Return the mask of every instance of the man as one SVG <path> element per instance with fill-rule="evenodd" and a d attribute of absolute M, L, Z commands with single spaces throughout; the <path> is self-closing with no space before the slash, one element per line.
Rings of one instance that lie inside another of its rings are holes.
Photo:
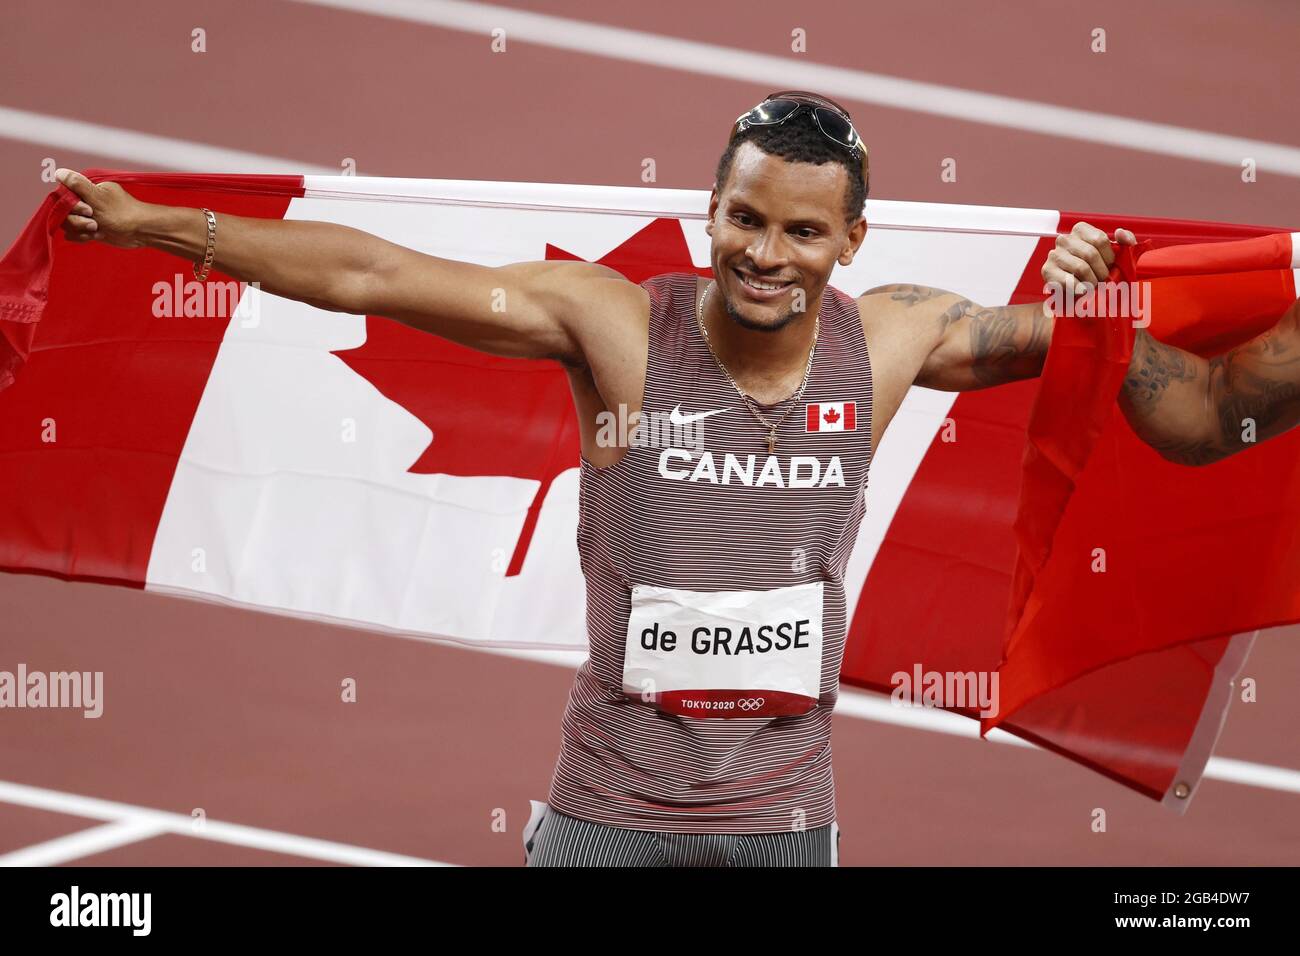
<path fill-rule="evenodd" d="M 773 95 L 735 122 L 708 207 L 713 281 L 676 273 L 633 284 L 611 269 L 591 263 L 532 262 L 492 268 L 430 257 L 349 228 L 324 223 L 261 220 L 138 203 L 121 188 L 60 169 L 59 180 L 81 198 L 63 225 L 69 239 L 166 250 L 277 294 L 332 311 L 386 316 L 485 352 L 561 362 L 570 382 L 581 433 L 579 548 L 586 584 L 590 657 L 579 670 L 564 718 L 562 748 L 548 800 L 525 831 L 529 865 L 833 865 L 839 852 L 829 740 L 846 629 L 843 575 L 861 521 L 870 460 L 910 386 L 972 390 L 1039 375 L 1054 322 L 1044 303 L 985 308 L 944 290 L 906 285 L 878 287 L 854 299 L 827 284 L 835 264 L 849 265 L 866 236 L 867 153 L 845 110 L 822 96 L 794 91 Z M 1300 419 L 1300 348 L 1294 311 L 1266 336 L 1208 364 L 1141 335 L 1121 402 L 1136 431 L 1166 455 L 1197 463 L 1236 450 L 1227 426 L 1239 412 L 1257 415 L 1261 434 L 1277 434 Z M 1106 278 L 1115 256 L 1104 232 L 1082 223 L 1057 241 L 1042 276 L 1073 291 Z M 617 444 L 600 425 L 609 418 L 665 424 L 670 438 Z"/>

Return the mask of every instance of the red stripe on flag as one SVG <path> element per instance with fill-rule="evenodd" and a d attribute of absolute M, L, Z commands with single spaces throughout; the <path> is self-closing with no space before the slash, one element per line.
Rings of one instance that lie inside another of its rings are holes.
<path fill-rule="evenodd" d="M 153 317 L 154 283 L 172 284 L 177 273 L 192 281 L 188 262 L 155 249 L 105 255 L 102 246 L 69 243 L 58 229 L 59 216 L 36 216 L 10 250 L 0 271 L 0 317 L 10 303 L 39 302 L 30 351 L 0 398 L 0 526 L 0 568 L 143 586 L 156 531 L 180 454 L 230 319 Z M 210 208 L 219 214 L 282 219 L 292 196 L 302 194 L 302 177 L 123 174 L 87 169 L 92 180 L 127 182 L 132 195 L 144 202 Z M 61 187 L 45 201 L 51 210 L 76 203 L 75 195 Z M 234 282 L 213 268 L 207 282 Z M 26 263 L 25 272 L 6 268 L 16 260 Z"/>
<path fill-rule="evenodd" d="M 806 407 L 807 422 L 806 420 L 806 430 L 811 431 L 815 431 L 819 430 L 819 410 L 820 406 L 816 404 L 811 404 Z"/>
<path fill-rule="evenodd" d="M 1219 636 L 1108 663 L 1060 687 L 1033 678 L 1067 665 L 1058 635 L 1079 628 L 1069 617 L 1080 605 L 1059 599 L 1027 629 L 1022 621 L 1021 646 L 1006 647 L 1006 604 L 1016 554 L 1015 521 L 1030 407 L 1040 383 L 1032 380 L 996 389 L 963 393 L 953 406 L 952 418 L 962 423 L 962 442 L 933 442 L 894 517 L 856 606 L 843 661 L 843 682 L 891 692 L 890 674 L 917 664 L 938 671 L 998 670 L 1005 657 L 1000 717 L 1021 706 L 1001 727 L 1158 799 L 1169 789 L 1212 689 L 1210 678 L 1229 641 Z M 1057 230 L 1066 233 L 1082 218 L 1111 234 L 1119 226 L 1167 244 L 1236 238 L 1283 229 L 1062 213 Z M 1084 529 L 1082 542 L 1058 533 L 1056 549 L 1075 557 L 1104 530 L 1134 537 L 1128 526 L 1105 513 L 1119 473 L 1125 486 L 1178 488 L 1195 482 L 1169 465 L 1167 480 L 1135 481 L 1130 473 L 1117 468 L 1093 499 L 1076 497 L 1072 512 L 1098 507 L 1061 530 Z M 1011 302 L 1043 299 L 1039 268 L 1055 241 L 1044 237 L 1029 258 Z M 1077 573 L 1077 561 L 1063 572 L 1064 583 L 1119 587 L 1116 575 Z M 1088 634 L 1129 634 L 1124 622 L 1107 621 L 1088 628 Z M 1090 618 L 1104 616 L 1110 596 L 1081 601 Z M 1184 515 L 1217 514 L 1214 506 L 1185 509 Z M 1186 634 L 1207 633 L 1204 627 L 1180 620 Z M 964 508 L 936 508 L 933 502 L 966 501 Z M 942 586 L 916 588 L 916 581 L 941 581 Z M 1290 500 L 1271 487 L 1268 501 Z M 1232 631 L 1226 622 L 1209 633 Z M 1202 583 L 1186 592 L 1214 589 Z M 1165 608 L 1149 619 L 1164 620 Z M 1268 573 L 1253 569 L 1258 582 Z M 1290 580 L 1276 568 L 1277 580 Z"/>

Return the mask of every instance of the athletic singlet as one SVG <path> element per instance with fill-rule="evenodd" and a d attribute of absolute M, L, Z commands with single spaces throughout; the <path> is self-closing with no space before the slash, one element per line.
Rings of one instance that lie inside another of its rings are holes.
<path fill-rule="evenodd" d="M 872 375 L 856 300 L 828 285 L 823 295 L 820 334 L 806 388 L 793 409 L 791 399 L 758 409 L 766 420 L 780 422 L 775 455 L 769 455 L 768 430 L 753 416 L 719 368 L 697 326 L 695 276 L 676 272 L 644 281 L 651 307 L 641 440 L 610 467 L 581 462 L 577 541 L 586 585 L 589 657 L 578 670 L 563 719 L 561 750 L 547 802 L 568 816 L 613 826 L 673 832 L 757 833 L 826 826 L 836 819 L 830 737 L 847 625 L 843 577 L 864 511 L 871 438 Z"/>

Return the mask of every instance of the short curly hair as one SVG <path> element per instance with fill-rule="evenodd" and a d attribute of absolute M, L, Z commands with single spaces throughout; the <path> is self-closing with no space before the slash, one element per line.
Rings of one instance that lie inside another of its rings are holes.
<path fill-rule="evenodd" d="M 770 126 L 757 126 L 746 129 L 730 142 L 720 158 L 716 170 L 715 181 L 720 193 L 727 180 L 736 152 L 744 142 L 752 142 L 764 152 L 791 162 L 802 162 L 817 165 L 832 162 L 842 165 L 847 172 L 849 185 L 845 197 L 845 222 L 851 224 L 862 216 L 869 188 L 869 172 L 853 154 L 830 140 L 818 129 L 810 113 L 804 111 L 782 123 Z"/>

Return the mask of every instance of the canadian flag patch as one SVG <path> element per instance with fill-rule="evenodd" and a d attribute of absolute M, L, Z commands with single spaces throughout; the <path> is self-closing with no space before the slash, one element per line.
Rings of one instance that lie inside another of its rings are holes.
<path fill-rule="evenodd" d="M 856 430 L 856 402 L 851 402 L 807 404 L 806 408 L 806 430 L 810 432 L 817 431 L 841 431 Z"/>

